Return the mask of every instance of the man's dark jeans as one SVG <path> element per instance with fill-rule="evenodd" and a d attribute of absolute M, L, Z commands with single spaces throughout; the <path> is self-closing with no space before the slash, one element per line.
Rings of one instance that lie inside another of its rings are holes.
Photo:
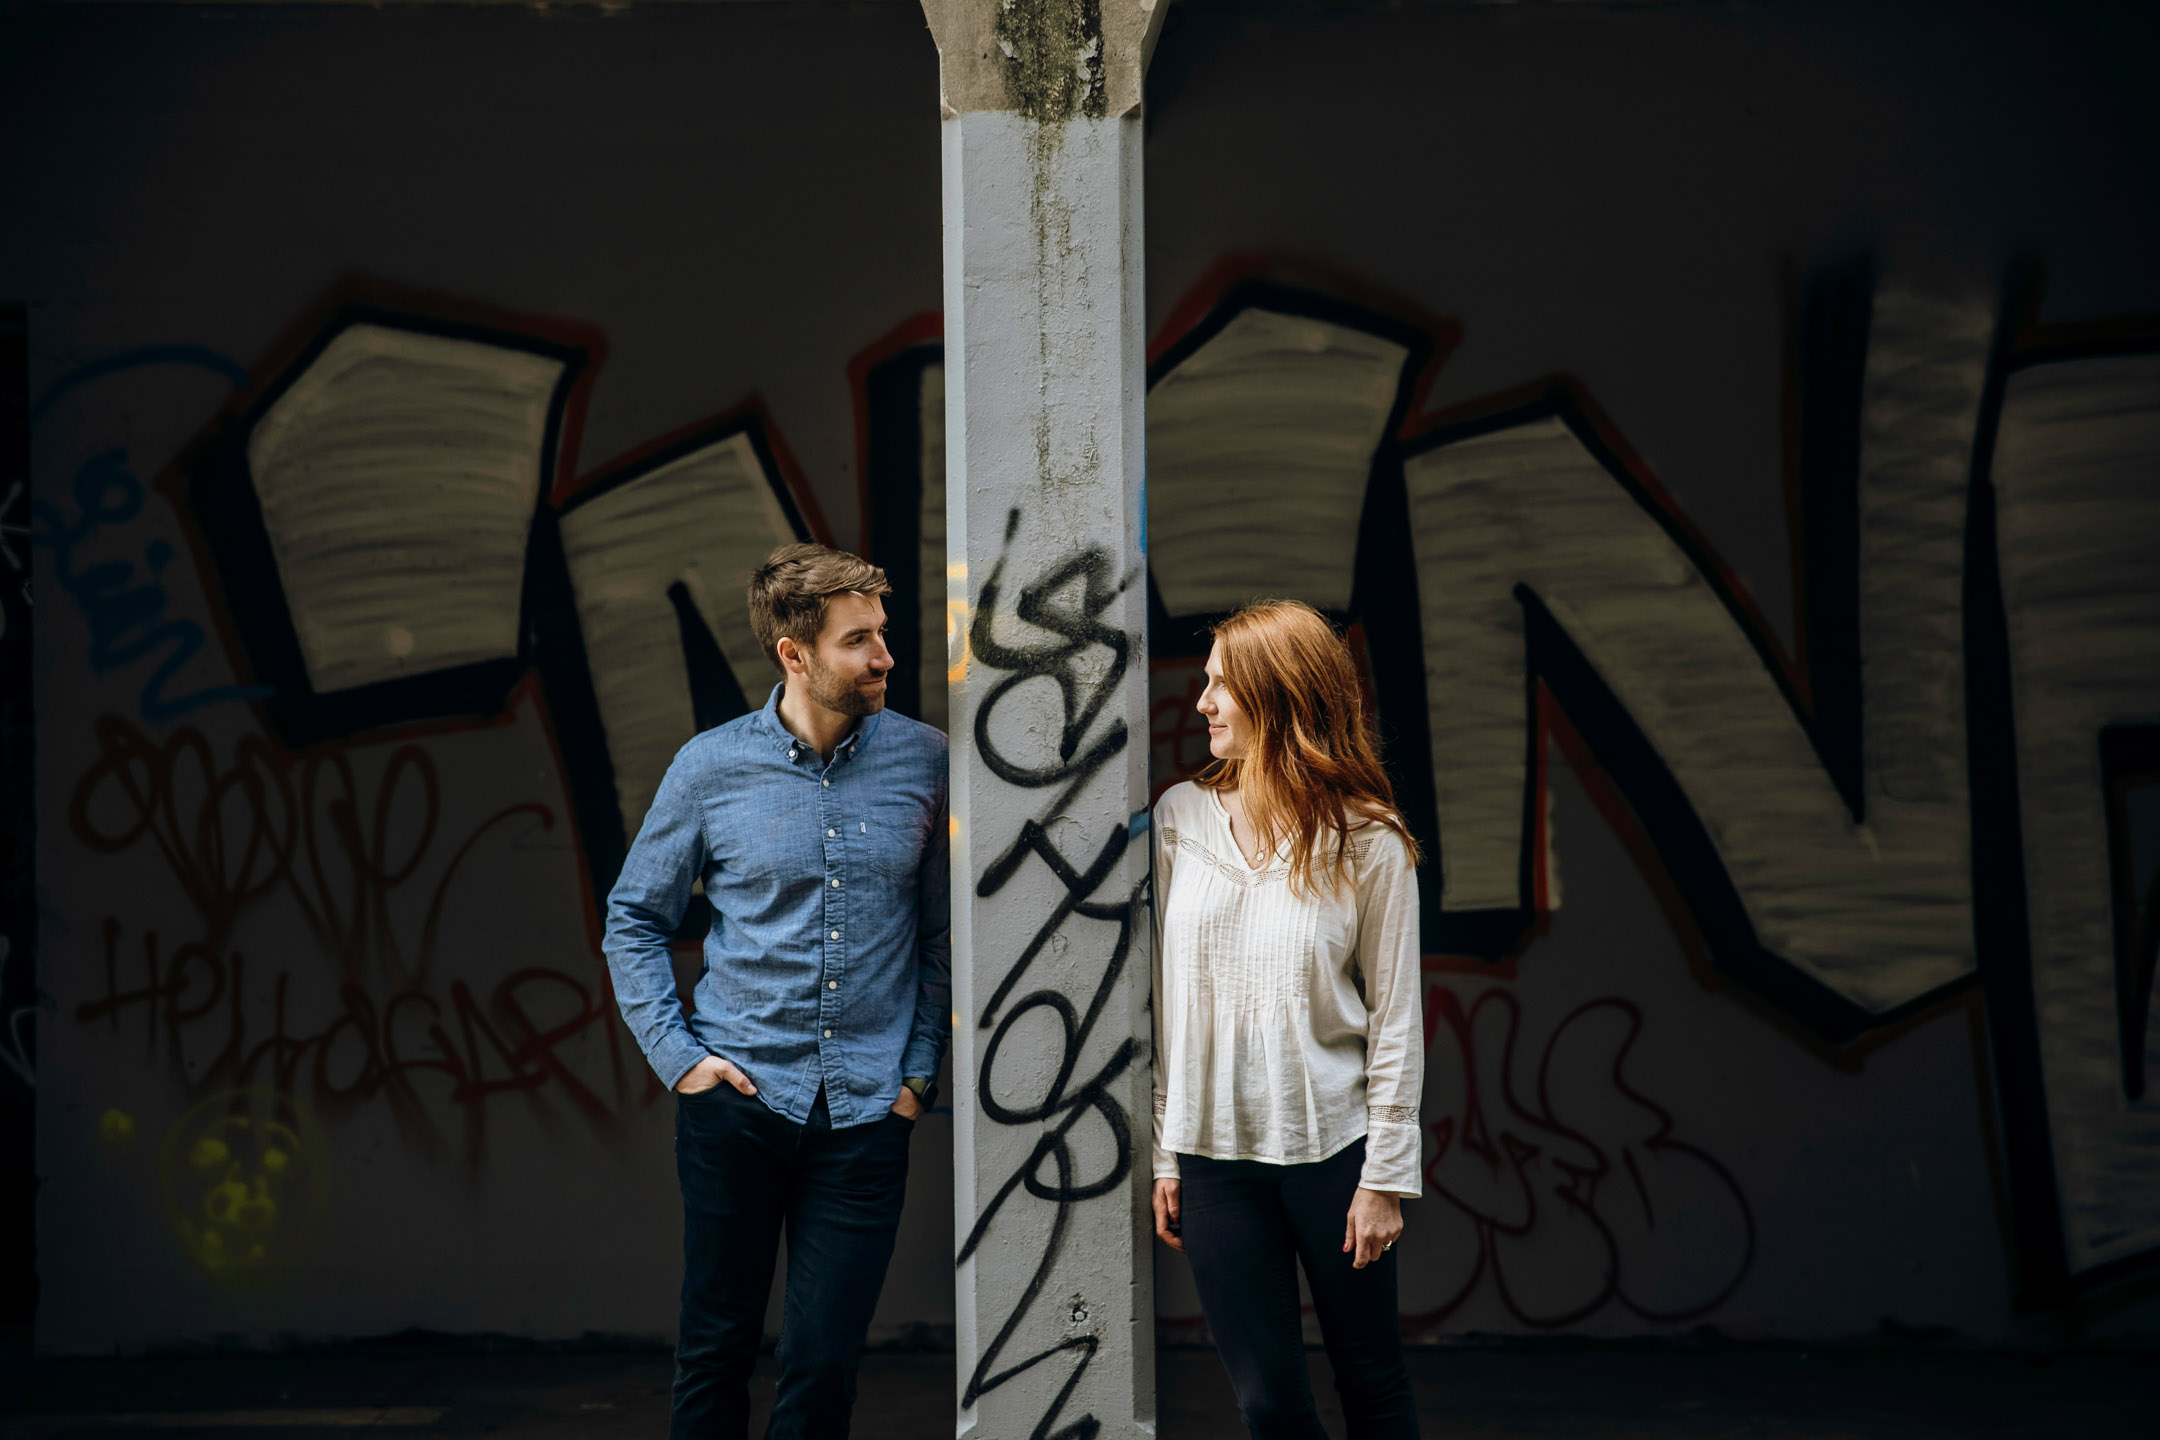
<path fill-rule="evenodd" d="M 768 1440 L 836 1440 L 847 1435 L 862 1347 L 889 1263 L 902 1207 L 913 1122 L 889 1113 L 875 1122 L 833 1130 L 821 1091 L 806 1125 L 778 1116 L 760 1100 L 725 1084 L 677 1100 L 676 1153 L 685 1210 L 685 1265 L 670 1440 L 744 1440 L 748 1432 L 748 1382 L 757 1354 L 783 1224 L 789 1251 L 776 1401 L 767 1431 Z"/>

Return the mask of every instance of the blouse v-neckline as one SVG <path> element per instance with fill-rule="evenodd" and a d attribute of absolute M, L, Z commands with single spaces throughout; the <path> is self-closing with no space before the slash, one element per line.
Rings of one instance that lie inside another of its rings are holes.
<path fill-rule="evenodd" d="M 1237 839 L 1231 818 L 1219 792 L 1209 788 L 1206 792 L 1229 840 L 1231 849 L 1239 855 L 1240 865 L 1248 874 L 1260 874 L 1274 867 L 1280 858 L 1281 844 L 1270 852 L 1262 863 L 1256 865 L 1247 861 L 1247 854 Z"/>

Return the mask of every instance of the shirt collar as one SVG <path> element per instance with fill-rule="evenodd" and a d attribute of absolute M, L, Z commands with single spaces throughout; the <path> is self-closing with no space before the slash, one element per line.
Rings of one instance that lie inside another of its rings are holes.
<path fill-rule="evenodd" d="M 784 690 L 784 683 L 774 685 L 761 712 L 761 722 L 770 739 L 778 749 L 786 750 L 795 747 L 798 743 L 780 719 L 778 713 L 778 705 Z"/>
<path fill-rule="evenodd" d="M 778 706 L 785 689 L 783 682 L 774 686 L 761 712 L 762 723 L 775 747 L 785 752 L 806 747 L 788 729 L 778 716 Z M 883 710 L 861 719 L 854 729 L 841 741 L 835 751 L 836 760 L 848 753 L 851 746 L 858 753 L 869 743 L 882 717 Z"/>

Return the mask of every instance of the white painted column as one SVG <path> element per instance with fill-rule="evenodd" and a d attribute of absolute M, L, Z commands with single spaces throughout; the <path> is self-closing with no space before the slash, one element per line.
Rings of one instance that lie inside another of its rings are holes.
<path fill-rule="evenodd" d="M 943 103 L 948 558 L 967 605 L 951 693 L 954 921 L 958 1433 L 1013 1440 L 1153 1434 L 1151 1223 L 1146 1219 L 1151 1116 L 1148 907 L 1140 78 L 1157 11 L 1142 0 L 924 0 L 940 48 Z"/>

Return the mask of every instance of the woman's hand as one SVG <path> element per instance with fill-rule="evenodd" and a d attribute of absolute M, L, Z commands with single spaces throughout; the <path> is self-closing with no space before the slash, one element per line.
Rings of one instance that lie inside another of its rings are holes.
<path fill-rule="evenodd" d="M 1360 1187 L 1355 1192 L 1347 1216 L 1343 1252 L 1353 1254 L 1353 1268 L 1363 1268 L 1379 1259 L 1383 1251 L 1393 1244 L 1402 1232 L 1401 1198 L 1394 1194 L 1375 1191 Z M 1162 1203 L 1158 1197 L 1157 1210 L 1160 1217 Z M 1157 1197 L 1163 1182 L 1157 1181 Z"/>
<path fill-rule="evenodd" d="M 1173 1249 L 1183 1253 L 1185 1248 L 1176 1230 L 1180 1223 L 1181 1211 L 1180 1191 L 1182 1183 L 1177 1179 L 1157 1178 L 1153 1184 L 1152 1199 L 1156 1236 Z"/>

